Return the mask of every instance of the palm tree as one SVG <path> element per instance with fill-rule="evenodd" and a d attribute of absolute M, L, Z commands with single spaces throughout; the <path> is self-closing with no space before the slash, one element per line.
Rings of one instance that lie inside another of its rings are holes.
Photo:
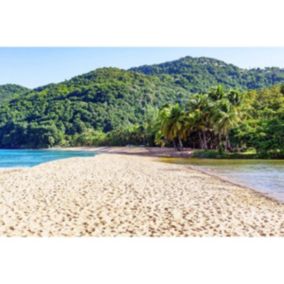
<path fill-rule="evenodd" d="M 222 85 L 218 85 L 217 87 L 210 89 L 209 93 L 208 94 L 209 98 L 214 101 L 221 100 L 225 95 Z"/>
<path fill-rule="evenodd" d="M 191 122 L 192 130 L 196 131 L 198 134 L 201 148 L 204 149 L 208 149 L 208 133 L 210 133 L 212 127 L 211 126 L 211 114 L 212 104 L 208 96 L 209 95 L 195 95 L 190 98 L 188 106 L 188 111 L 189 121 Z"/>
<path fill-rule="evenodd" d="M 188 127 L 188 120 L 185 112 L 178 104 L 167 106 L 161 110 L 159 115 L 160 127 L 160 131 L 157 136 L 156 139 L 163 137 L 167 140 L 173 142 L 174 147 L 178 150 L 182 150 L 183 146 L 182 140 L 186 139 L 188 135 L 189 128 Z"/>
<path fill-rule="evenodd" d="M 226 98 L 219 100 L 214 106 L 212 113 L 212 121 L 215 133 L 218 135 L 219 141 L 219 145 L 220 147 L 223 143 L 224 145 L 225 151 L 231 148 L 229 137 L 229 133 L 231 129 L 237 126 L 239 121 L 241 117 L 240 113 L 239 108 L 238 106 L 230 102 L 230 100 Z"/>

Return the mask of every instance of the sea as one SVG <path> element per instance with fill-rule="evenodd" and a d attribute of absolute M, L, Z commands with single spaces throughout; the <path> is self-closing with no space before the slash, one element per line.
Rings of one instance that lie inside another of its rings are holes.
<path fill-rule="evenodd" d="M 164 159 L 166 162 L 182 164 L 186 166 L 187 165 L 194 168 L 199 169 L 233 182 L 253 189 L 262 193 L 267 196 L 278 200 L 279 201 L 284 202 L 284 160 L 273 160 L 251 159 L 211 159 L 189 158 L 185 159 L 181 158 L 172 158 L 168 159 Z"/>
<path fill-rule="evenodd" d="M 64 150 L 58 149 L 36 150 L 26 150 L 0 150 L 0 168 L 14 168 L 31 167 L 47 162 L 56 160 L 69 158 L 76 157 L 92 157 L 96 155 L 96 151 L 82 150 Z"/>

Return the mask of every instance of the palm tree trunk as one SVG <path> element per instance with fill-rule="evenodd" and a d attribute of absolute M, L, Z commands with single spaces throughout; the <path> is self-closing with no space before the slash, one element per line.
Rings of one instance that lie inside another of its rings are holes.
<path fill-rule="evenodd" d="M 220 149 L 218 150 L 221 150 L 222 144 L 222 136 L 219 132 L 218 135 L 218 146 L 216 146 Z"/>
<path fill-rule="evenodd" d="M 207 140 L 206 133 L 207 132 L 203 131 L 202 130 L 203 140 L 204 149 L 208 149 Z"/>
<path fill-rule="evenodd" d="M 225 144 L 224 142 L 225 146 L 225 150 L 227 153 L 228 149 L 228 135 L 225 135 Z"/>
<path fill-rule="evenodd" d="M 178 145 L 179 145 L 178 149 L 180 152 L 183 148 L 183 144 L 182 141 L 180 137 L 178 137 Z"/>
<path fill-rule="evenodd" d="M 199 140 L 200 144 L 200 148 L 203 149 L 204 149 L 203 140 L 202 139 L 201 132 L 198 132 Z"/>
<path fill-rule="evenodd" d="M 177 149 L 177 147 L 175 139 L 173 139 L 173 145 L 174 149 Z"/>
<path fill-rule="evenodd" d="M 229 135 L 226 135 L 226 150 L 232 151 L 231 143 L 230 142 Z"/>

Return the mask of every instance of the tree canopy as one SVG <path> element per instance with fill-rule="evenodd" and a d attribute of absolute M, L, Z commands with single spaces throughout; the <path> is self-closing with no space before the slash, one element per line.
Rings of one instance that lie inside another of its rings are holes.
<path fill-rule="evenodd" d="M 16 85 L 0 86 L 0 148 L 33 148 L 50 147 L 58 145 L 66 146 L 97 145 L 173 145 L 180 149 L 185 145 L 193 148 L 216 149 L 223 151 L 242 151 L 253 147 L 258 153 L 270 153 L 274 155 L 282 155 L 284 142 L 284 69 L 273 68 L 245 70 L 215 59 L 187 57 L 179 60 L 162 64 L 122 70 L 117 68 L 101 68 L 57 84 L 51 84 L 30 90 Z"/>
<path fill-rule="evenodd" d="M 7 84 L 3 85 L 0 85 L 0 102 L 2 101 L 9 100 L 18 95 L 20 95 L 24 94 L 24 93 L 29 91 L 29 89 L 25 87 L 19 85 L 13 84 Z"/>
<path fill-rule="evenodd" d="M 160 64 L 150 65 L 146 65 L 130 69 L 148 75 L 156 75 L 162 78 L 171 78 L 173 82 L 185 88 L 193 93 L 206 92 L 210 87 L 220 85 L 224 86 L 225 90 L 230 88 L 242 90 L 263 88 L 277 84 L 278 84 L 284 81 L 284 69 L 276 68 L 276 67 L 260 69 L 261 68 L 253 69 L 246 69 L 240 68 L 232 64 L 228 64 L 222 61 L 216 59 L 204 57 L 199 57 L 197 58 L 188 56 L 177 60 Z"/>

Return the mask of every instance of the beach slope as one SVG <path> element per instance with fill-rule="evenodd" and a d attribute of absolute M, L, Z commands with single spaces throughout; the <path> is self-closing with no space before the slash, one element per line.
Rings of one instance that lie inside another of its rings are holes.
<path fill-rule="evenodd" d="M 158 236 L 284 236 L 284 205 L 278 202 L 265 197 L 258 193 L 238 186 L 181 165 L 168 164 L 160 162 L 159 158 L 113 154 L 100 154 L 95 157 L 87 158 L 73 158 L 46 163 L 29 169 L 13 170 L 7 170 L 0 173 L 0 236 Z"/>

